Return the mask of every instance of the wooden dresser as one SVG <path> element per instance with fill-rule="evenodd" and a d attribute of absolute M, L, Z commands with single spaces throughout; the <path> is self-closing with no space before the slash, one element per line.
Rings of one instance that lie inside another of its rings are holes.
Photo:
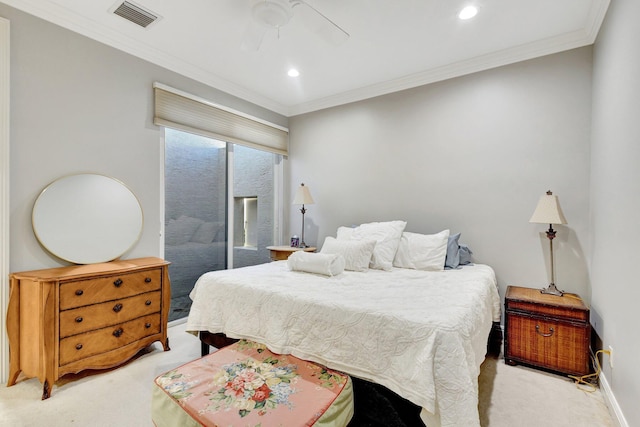
<path fill-rule="evenodd" d="M 538 289 L 509 286 L 505 298 L 505 362 L 512 365 L 521 363 L 561 373 L 581 376 L 590 373 L 590 360 L 589 349 L 590 335 L 589 310 L 578 295 L 565 293 L 563 297 L 541 293 Z"/>
<path fill-rule="evenodd" d="M 15 384 L 21 371 L 28 378 L 37 377 L 43 385 L 42 400 L 47 399 L 55 382 L 64 375 L 84 370 L 109 368 L 121 364 L 155 341 L 161 341 L 165 351 L 169 350 L 167 323 L 170 300 L 169 263 L 159 258 L 142 258 L 104 263 L 63 267 L 10 274 L 10 293 L 7 317 L 7 328 L 10 350 L 10 369 L 7 387 Z"/>

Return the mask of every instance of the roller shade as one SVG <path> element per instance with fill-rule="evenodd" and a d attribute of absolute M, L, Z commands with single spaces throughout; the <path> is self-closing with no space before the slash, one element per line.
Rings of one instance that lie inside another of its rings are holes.
<path fill-rule="evenodd" d="M 154 124 L 172 128 L 208 137 L 286 156 L 288 152 L 288 129 L 266 121 L 210 102 L 189 94 L 154 82 L 155 111 L 154 116 Z"/>

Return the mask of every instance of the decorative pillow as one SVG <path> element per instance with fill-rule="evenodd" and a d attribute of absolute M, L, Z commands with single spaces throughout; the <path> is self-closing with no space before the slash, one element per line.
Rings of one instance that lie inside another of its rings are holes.
<path fill-rule="evenodd" d="M 365 271 L 368 269 L 376 243 L 374 240 L 365 240 L 361 241 L 351 240 L 339 240 L 333 237 L 326 237 L 320 253 L 325 254 L 338 254 L 343 256 L 345 261 L 344 269 L 352 271 Z"/>
<path fill-rule="evenodd" d="M 196 231 L 204 221 L 201 219 L 190 217 L 184 215 L 175 220 L 169 220 L 165 229 L 165 243 L 168 245 L 180 245 L 189 242 Z"/>
<path fill-rule="evenodd" d="M 461 244 L 460 243 L 459 248 L 460 265 L 466 265 L 471 264 L 472 261 L 471 256 L 473 252 L 471 250 L 467 245 Z"/>
<path fill-rule="evenodd" d="M 444 269 L 445 259 L 447 252 L 447 245 L 449 237 L 449 230 L 445 230 L 435 234 L 428 235 L 408 232 L 403 232 L 398 250 L 393 263 L 395 267 L 415 269 L 419 270 L 440 271 Z"/>
<path fill-rule="evenodd" d="M 223 227 L 224 223 L 220 222 L 203 222 L 198 228 L 192 236 L 190 241 L 194 242 L 207 244 L 211 243 L 215 240 L 216 236 L 221 228 Z"/>
<path fill-rule="evenodd" d="M 354 228 L 350 234 L 345 227 L 339 227 L 338 240 L 346 240 L 348 235 L 351 240 L 375 240 L 376 243 L 370 264 L 370 268 L 385 270 L 390 271 L 393 266 L 393 261 L 399 245 L 401 236 L 406 226 L 406 221 L 395 220 L 395 221 L 366 223 Z"/>
<path fill-rule="evenodd" d="M 337 229 L 337 233 L 336 238 L 339 240 L 347 240 L 351 239 L 352 236 L 355 229 L 355 227 L 348 227 L 342 226 Z"/>
<path fill-rule="evenodd" d="M 447 247 L 447 253 L 445 263 L 445 268 L 456 268 L 460 265 L 459 248 L 459 240 L 461 233 L 457 233 L 449 236 Z"/>
<path fill-rule="evenodd" d="M 287 260 L 287 265 L 289 270 L 296 271 L 319 274 L 327 276 L 335 276 L 342 273 L 345 267 L 345 260 L 342 254 L 314 253 L 301 251 L 297 251 L 290 255 Z"/>

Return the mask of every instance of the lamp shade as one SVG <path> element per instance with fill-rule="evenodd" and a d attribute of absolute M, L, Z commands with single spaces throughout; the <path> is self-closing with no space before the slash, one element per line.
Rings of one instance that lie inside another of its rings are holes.
<path fill-rule="evenodd" d="M 314 201 L 310 193 L 309 188 L 302 183 L 298 188 L 294 197 L 293 204 L 301 205 L 310 204 L 314 204 Z"/>
<path fill-rule="evenodd" d="M 567 224 L 557 196 L 553 195 L 551 191 L 547 191 L 546 195 L 541 196 L 541 197 L 532 216 L 529 221 L 531 223 L 556 224 Z"/>

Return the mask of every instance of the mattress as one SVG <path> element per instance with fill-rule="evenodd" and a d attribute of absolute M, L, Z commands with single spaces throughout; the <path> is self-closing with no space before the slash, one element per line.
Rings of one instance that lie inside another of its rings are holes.
<path fill-rule="evenodd" d="M 242 340 L 230 346 L 165 373 L 155 379 L 152 395 L 152 420 L 157 427 L 192 426 L 277 426 L 300 427 L 306 426 L 327 427 L 345 427 L 353 416 L 353 392 L 351 379 L 347 375 L 327 369 L 317 364 L 301 360 L 289 355 L 272 354 L 263 344 Z"/>
<path fill-rule="evenodd" d="M 470 265 L 460 269 L 432 272 L 395 268 L 391 271 L 373 270 L 362 272 L 346 271 L 338 276 L 330 277 L 288 270 L 285 260 L 255 266 L 207 273 L 200 277 L 190 295 L 193 303 L 187 322 L 187 331 L 194 333 L 202 330 L 225 334 L 231 338 L 243 338 L 263 343 L 274 353 L 293 355 L 384 386 L 423 408 L 422 417 L 429 426 L 479 426 L 477 380 L 486 352 L 487 340 L 493 321 L 500 321 L 500 302 L 494 270 L 487 265 Z"/>

